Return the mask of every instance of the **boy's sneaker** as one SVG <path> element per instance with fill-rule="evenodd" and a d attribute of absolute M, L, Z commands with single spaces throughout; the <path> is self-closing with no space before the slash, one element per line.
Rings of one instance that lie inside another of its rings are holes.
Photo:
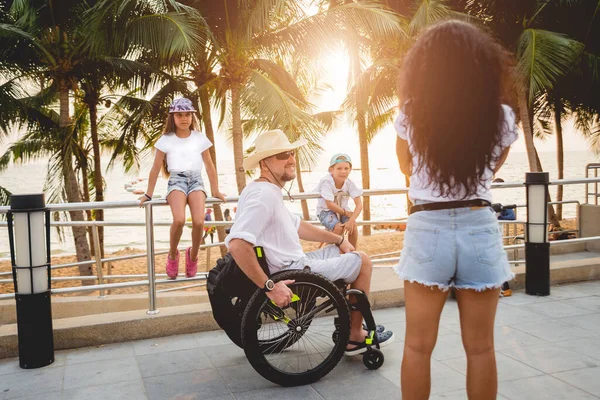
<path fill-rule="evenodd" d="M 188 248 L 187 248 L 185 253 L 186 259 L 186 277 L 190 278 L 196 276 L 196 275 L 198 268 L 198 258 L 194 261 L 191 260 L 191 247 L 190 247 Z"/>
<path fill-rule="evenodd" d="M 171 259 L 167 253 L 167 255 L 166 272 L 169 278 L 172 279 L 176 279 L 177 276 L 179 271 L 179 251 L 177 251 L 177 254 L 175 260 Z"/>
<path fill-rule="evenodd" d="M 351 350 L 346 349 L 345 354 L 347 356 L 352 356 L 361 354 L 366 352 L 368 347 L 374 344 L 367 344 L 368 337 L 364 339 L 366 340 L 362 342 L 349 341 L 348 344 L 354 346 Z M 393 331 L 384 331 L 386 332 L 376 333 L 380 348 L 384 347 L 392 343 L 395 337 Z"/>
<path fill-rule="evenodd" d="M 511 289 L 507 289 L 505 290 L 501 290 L 500 295 L 500 297 L 508 297 L 512 296 L 512 291 Z"/>

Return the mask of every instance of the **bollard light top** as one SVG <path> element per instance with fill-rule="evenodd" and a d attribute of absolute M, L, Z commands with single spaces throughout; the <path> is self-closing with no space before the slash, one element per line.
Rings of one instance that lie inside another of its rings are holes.
<path fill-rule="evenodd" d="M 11 211 L 20 211 L 39 210 L 45 208 L 45 194 L 42 193 L 38 194 L 28 194 L 10 195 L 10 207 Z"/>
<path fill-rule="evenodd" d="M 548 184 L 549 182 L 549 173 L 547 172 L 527 172 L 526 175 L 525 184 Z"/>

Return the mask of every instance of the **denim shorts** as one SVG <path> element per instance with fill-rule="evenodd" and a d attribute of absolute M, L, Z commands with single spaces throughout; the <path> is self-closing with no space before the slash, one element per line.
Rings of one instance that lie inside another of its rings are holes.
<path fill-rule="evenodd" d="M 319 213 L 318 218 L 322 225 L 329 231 L 333 231 L 337 223 L 341 223 L 337 215 L 334 211 L 330 210 L 323 210 Z M 346 216 L 341 216 L 341 222 L 342 224 L 346 223 L 350 218 Z"/>
<path fill-rule="evenodd" d="M 474 289 L 478 291 L 500 287 L 505 282 L 514 278 L 503 246 L 501 230 L 492 209 L 486 207 L 478 209 L 464 208 L 417 212 L 409 216 L 404 237 L 404 244 L 399 263 L 395 269 L 401 279 L 419 283 L 428 286 L 436 286 L 443 290 L 448 290 L 451 286 L 460 289 Z"/>
<path fill-rule="evenodd" d="M 168 182 L 166 198 L 173 191 L 177 190 L 183 192 L 186 196 L 193 192 L 198 191 L 203 191 L 206 197 L 206 192 L 204 188 L 203 180 L 200 171 L 181 171 L 173 172 L 170 177 Z"/>
<path fill-rule="evenodd" d="M 355 281 L 359 274 L 362 264 L 362 258 L 358 253 L 352 252 L 341 254 L 339 248 L 335 245 L 329 245 L 315 251 L 307 253 L 300 259 L 283 269 L 302 269 L 306 266 L 310 266 L 311 272 L 317 273 L 332 281 L 342 279 L 347 283 L 351 283 Z"/>

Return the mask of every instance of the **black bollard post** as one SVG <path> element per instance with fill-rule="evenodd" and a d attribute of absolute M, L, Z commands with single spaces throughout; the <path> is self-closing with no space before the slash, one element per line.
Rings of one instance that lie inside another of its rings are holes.
<path fill-rule="evenodd" d="M 9 241 L 16 303 L 19 356 L 19 363 L 21 368 L 28 369 L 44 367 L 54 362 L 54 350 L 50 290 L 50 214 L 45 205 L 44 194 L 30 194 L 26 195 L 11 195 L 10 200 L 10 209 L 8 216 Z"/>
<path fill-rule="evenodd" d="M 548 214 L 547 207 L 549 176 L 547 172 L 539 172 L 535 173 L 526 173 L 527 214 L 525 252 L 526 264 L 525 283 L 526 293 L 530 295 L 545 296 L 550 295 L 550 245 L 548 241 Z"/>

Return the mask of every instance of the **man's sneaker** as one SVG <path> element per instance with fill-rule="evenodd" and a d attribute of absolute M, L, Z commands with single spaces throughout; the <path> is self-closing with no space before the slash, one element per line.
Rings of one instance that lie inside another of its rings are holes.
<path fill-rule="evenodd" d="M 501 290 L 500 295 L 500 297 L 508 297 L 512 296 L 512 291 L 511 289 L 507 289 L 505 290 Z"/>
<path fill-rule="evenodd" d="M 172 279 L 176 279 L 177 276 L 179 271 L 179 251 L 177 251 L 176 260 L 172 260 L 167 254 L 166 272 L 169 278 Z"/>
<path fill-rule="evenodd" d="M 373 340 L 366 337 L 365 341 L 361 342 L 349 341 L 348 344 L 355 347 L 351 349 L 346 349 L 345 354 L 347 356 L 352 356 L 361 354 L 366 352 L 369 346 L 374 345 Z M 384 347 L 392 343 L 395 337 L 393 331 L 384 331 L 386 332 L 376 333 L 380 348 Z"/>
<path fill-rule="evenodd" d="M 198 268 L 198 258 L 194 261 L 191 260 L 191 247 L 190 247 L 188 248 L 187 248 L 185 253 L 186 265 L 186 277 L 190 278 L 195 276 L 197 272 Z"/>

